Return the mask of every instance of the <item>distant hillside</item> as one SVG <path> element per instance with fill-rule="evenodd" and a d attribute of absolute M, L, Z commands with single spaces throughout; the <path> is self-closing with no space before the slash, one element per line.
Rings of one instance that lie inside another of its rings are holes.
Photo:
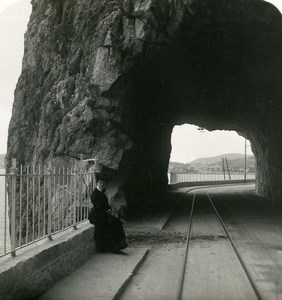
<path fill-rule="evenodd" d="M 244 154 L 232 153 L 227 153 L 229 154 L 224 154 L 217 156 L 213 157 L 201 158 L 195 160 L 191 162 L 191 165 L 200 164 L 213 164 L 220 163 L 222 162 L 222 158 L 226 157 L 229 163 L 230 160 L 241 160 L 245 158 Z M 254 160 L 254 156 L 252 155 L 247 155 L 247 159 L 253 158 Z"/>
<path fill-rule="evenodd" d="M 245 158 L 244 154 L 233 153 L 229 154 L 224 154 L 217 156 L 197 159 L 189 163 L 183 164 L 185 163 L 171 162 L 169 164 L 169 171 L 180 173 L 189 173 L 213 171 L 216 172 L 223 170 L 222 159 L 226 157 L 228 164 L 229 169 L 236 172 L 243 171 L 245 167 Z M 255 159 L 253 155 L 247 155 L 247 171 L 252 172 L 256 172 L 256 164 Z M 224 163 L 225 167 L 226 169 L 226 163 Z"/>
<path fill-rule="evenodd" d="M 5 167 L 5 158 L 6 154 L 0 154 L 0 169 L 6 168 Z"/>
<path fill-rule="evenodd" d="M 167 171 L 171 172 L 171 171 L 179 173 L 194 173 L 197 171 L 191 165 L 190 163 L 185 163 L 187 164 L 176 162 L 170 162 L 169 165 L 169 170 Z"/>

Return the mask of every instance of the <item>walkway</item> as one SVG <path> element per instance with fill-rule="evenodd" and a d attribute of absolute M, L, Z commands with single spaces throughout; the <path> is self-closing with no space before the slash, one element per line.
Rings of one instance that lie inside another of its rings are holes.
<path fill-rule="evenodd" d="M 149 253 L 149 249 L 146 245 L 139 247 L 131 247 L 124 250 L 122 254 L 100 253 L 95 253 L 89 261 L 77 270 L 58 283 L 39 299 L 42 300 L 75 300 L 80 299 L 84 300 L 93 299 L 113 299 L 117 297 L 137 270 Z M 159 214 L 155 214 L 139 220 L 135 223 L 125 225 L 127 233 L 131 233 L 143 235 L 149 232 L 153 234 L 161 231 L 170 215 L 170 211 L 165 211 Z"/>
<path fill-rule="evenodd" d="M 124 255 L 97 253 L 83 266 L 58 283 L 39 299 L 61 300 L 94 299 L 161 299 L 175 299 L 174 295 L 178 284 L 180 265 L 183 260 L 182 249 L 184 242 L 185 225 L 188 221 L 185 217 L 186 210 L 182 207 L 178 207 L 177 218 L 173 219 L 169 211 L 162 214 L 149 217 L 145 220 L 140 220 L 136 223 L 126 223 L 126 229 L 131 247 L 124 251 Z M 250 275 L 263 299 L 282 299 L 282 239 L 281 235 L 282 225 L 282 212 L 272 209 L 271 204 L 264 199 L 254 196 L 250 191 L 254 187 L 250 186 L 236 187 L 209 188 L 208 190 L 218 210 L 222 217 L 233 240 L 241 255 Z M 212 297 L 210 292 L 207 288 L 209 281 L 215 280 L 213 272 L 217 270 L 209 269 L 209 273 L 205 272 L 207 262 L 198 258 L 198 269 L 207 282 L 197 282 L 197 271 L 193 277 L 194 283 L 201 288 L 206 295 L 206 299 L 221 299 Z M 183 193 L 187 188 L 173 192 L 177 194 Z M 237 299 L 235 293 L 232 291 L 232 299 Z M 200 227 L 205 231 L 210 225 Z M 179 232 L 173 232 L 178 225 Z M 212 268 L 216 268 L 216 264 L 211 264 Z M 207 239 L 205 247 L 209 246 Z M 201 209 L 198 213 L 205 213 Z M 214 246 L 215 240 L 211 240 Z M 211 252 L 210 258 L 214 257 Z"/>

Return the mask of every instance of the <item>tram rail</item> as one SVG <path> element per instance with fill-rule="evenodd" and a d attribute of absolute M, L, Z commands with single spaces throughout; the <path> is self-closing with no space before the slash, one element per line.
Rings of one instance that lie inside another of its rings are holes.
<path fill-rule="evenodd" d="M 208 197 L 211 204 L 219 220 L 222 225 L 227 236 L 233 249 L 234 250 L 239 261 L 244 270 L 255 293 L 258 299 L 259 300 L 263 299 L 262 298 L 258 289 L 255 284 L 255 283 L 250 274 L 234 242 L 230 235 L 228 230 L 216 207 L 212 199 L 208 192 L 207 194 L 207 198 Z"/>
<path fill-rule="evenodd" d="M 241 265 L 244 270 L 249 282 L 253 289 L 256 295 L 258 300 L 259 300 L 263 299 L 261 295 L 244 262 L 233 240 L 232 239 L 230 234 L 213 201 L 211 195 L 207 192 L 206 191 L 206 195 L 209 200 L 214 212 L 222 226 L 235 253 Z M 186 249 L 184 261 L 181 281 L 179 291 L 177 298 L 177 300 L 181 300 L 182 298 L 182 292 L 185 279 L 187 260 L 188 260 L 189 246 L 191 238 L 191 234 L 193 217 L 195 203 L 196 199 L 196 195 L 195 190 L 199 189 L 203 189 L 201 188 L 196 188 L 188 190 L 185 194 L 186 198 L 188 193 L 193 192 L 193 199 L 190 218 L 189 223 L 186 245 Z"/>
<path fill-rule="evenodd" d="M 192 197 L 191 208 L 188 214 L 189 218 L 186 235 L 184 249 L 184 256 L 179 278 L 179 285 L 177 289 L 177 294 L 175 299 L 180 300 L 184 300 L 183 295 L 183 290 L 186 283 L 187 285 L 186 273 L 189 272 L 189 264 L 188 259 L 190 251 L 190 244 L 192 240 L 191 234 L 193 227 L 193 220 L 195 213 L 195 208 L 197 204 L 197 190 L 203 190 L 203 187 L 196 187 L 198 188 L 193 188 L 186 191 L 183 198 Z M 250 290 L 250 292 L 252 288 L 254 297 L 260 300 L 262 297 L 243 260 L 239 252 L 228 231 L 227 227 L 224 222 L 219 213 L 219 212 L 214 203 L 211 195 L 207 191 L 203 197 L 206 197 L 211 206 L 211 209 L 221 225 L 226 235 L 223 240 L 229 241 L 231 246 L 234 251 L 243 270 L 246 276 L 246 280 L 250 281 L 248 286 L 247 282 L 246 283 Z M 130 281 L 127 286 L 123 288 L 123 292 L 118 295 L 115 299 L 126 299 L 129 297 L 122 297 L 126 292 L 134 278 L 136 274 L 133 274 Z M 139 271 L 142 272 L 142 266 L 140 266 Z M 150 252 L 147 256 L 150 256 Z"/>

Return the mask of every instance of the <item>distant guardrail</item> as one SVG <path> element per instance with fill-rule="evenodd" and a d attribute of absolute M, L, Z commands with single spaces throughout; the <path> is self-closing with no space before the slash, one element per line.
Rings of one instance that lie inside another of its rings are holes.
<path fill-rule="evenodd" d="M 90 192 L 89 187 L 95 186 L 95 176 L 94 174 L 95 166 L 87 169 L 81 167 L 77 164 L 70 168 L 64 167 L 42 166 L 22 166 L 18 169 L 15 167 L 16 163 L 14 160 L 13 167 L 9 170 L 8 174 L 4 173 L 0 174 L 0 257 L 9 254 L 15 256 L 16 250 L 45 238 L 52 240 L 53 235 L 57 233 L 72 227 L 76 229 L 76 225 L 87 220 L 90 203 Z"/>
<path fill-rule="evenodd" d="M 232 172 L 224 174 L 221 172 L 215 173 L 217 172 L 203 173 L 182 173 L 170 172 L 168 175 L 168 180 L 169 184 L 179 183 L 184 182 L 199 182 L 220 181 L 227 181 L 229 182 L 241 180 L 255 180 L 256 176 L 256 173 L 248 173 L 240 172 Z"/>

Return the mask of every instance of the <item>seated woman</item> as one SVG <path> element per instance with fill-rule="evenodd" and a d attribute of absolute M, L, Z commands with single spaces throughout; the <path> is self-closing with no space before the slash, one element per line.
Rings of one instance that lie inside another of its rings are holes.
<path fill-rule="evenodd" d="M 101 251 L 114 252 L 118 252 L 122 249 L 125 249 L 127 246 L 125 233 L 121 222 L 118 218 L 114 217 L 111 213 L 111 209 L 109 205 L 107 197 L 104 192 L 105 188 L 105 181 L 101 179 L 98 179 L 96 188 L 94 190 L 91 195 L 91 201 L 94 207 L 94 218 L 95 222 L 94 239 L 96 243 L 97 248 Z"/>

